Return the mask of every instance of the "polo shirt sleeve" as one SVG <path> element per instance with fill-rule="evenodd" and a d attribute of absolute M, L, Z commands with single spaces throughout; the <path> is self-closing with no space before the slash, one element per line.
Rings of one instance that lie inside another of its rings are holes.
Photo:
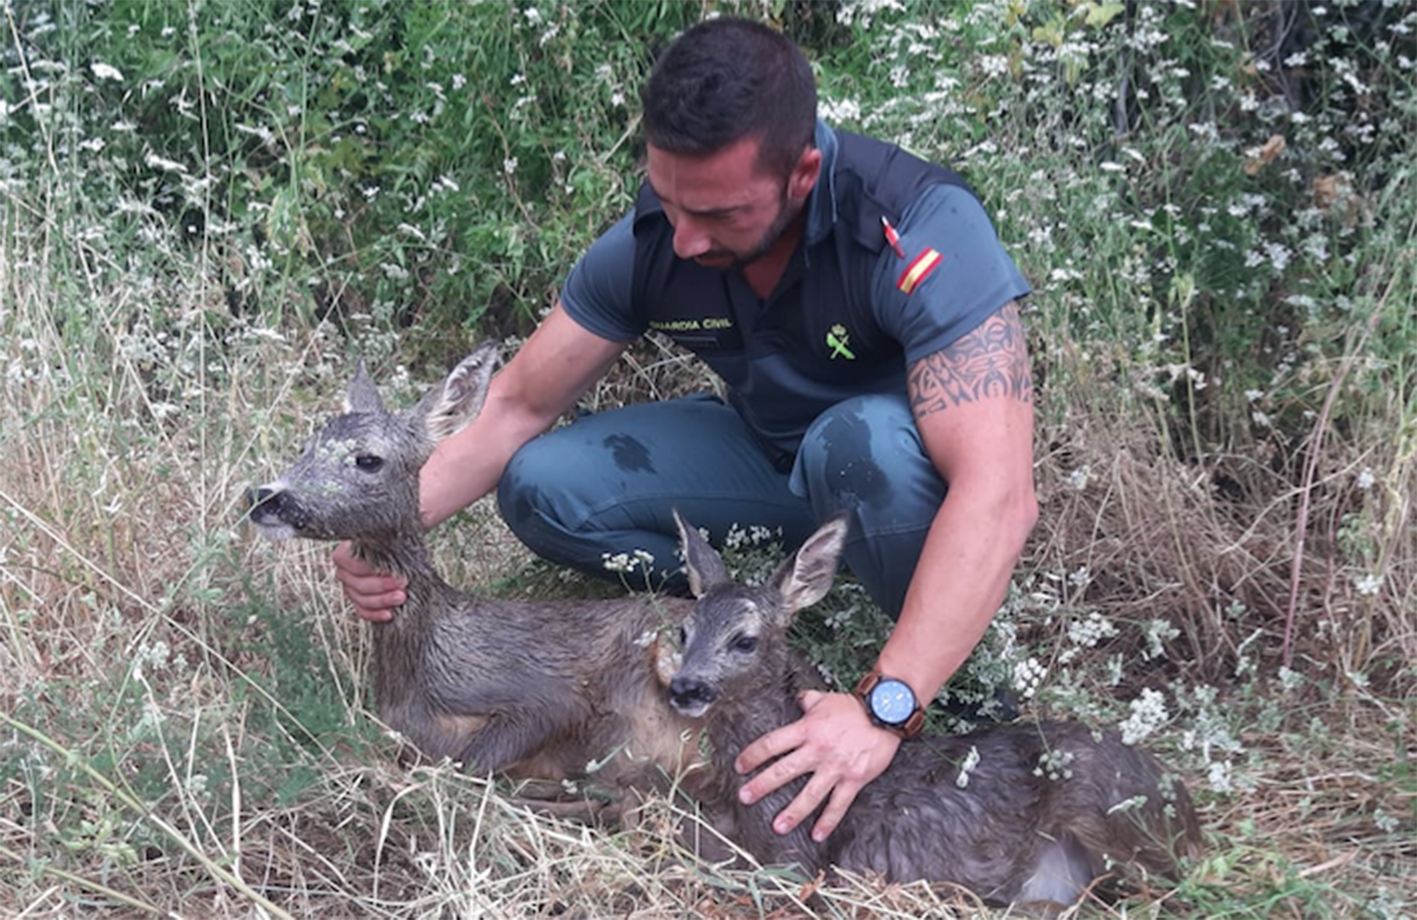
<path fill-rule="evenodd" d="M 897 229 L 902 256 L 889 245 L 882 249 L 872 280 L 872 303 L 880 326 L 903 346 L 907 366 L 946 347 L 967 334 L 1010 301 L 1031 293 L 1029 286 L 1001 244 L 982 205 L 963 188 L 945 184 L 929 187 L 905 212 Z"/>
<path fill-rule="evenodd" d="M 568 315 L 579 325 L 595 335 L 616 342 L 632 341 L 644 333 L 646 327 L 633 318 L 632 297 L 635 244 L 633 229 L 634 212 L 630 212 L 597 239 L 571 270 L 560 293 L 561 302 Z"/>

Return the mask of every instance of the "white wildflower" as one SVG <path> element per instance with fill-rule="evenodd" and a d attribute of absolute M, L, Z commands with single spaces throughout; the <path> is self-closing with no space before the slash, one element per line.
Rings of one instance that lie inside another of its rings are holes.
<path fill-rule="evenodd" d="M 602 553 L 603 566 L 606 570 L 622 573 L 631 573 L 640 567 L 646 571 L 653 565 L 654 559 L 652 554 L 642 549 L 636 549 L 629 553 L 624 552 L 616 554 Z"/>
<path fill-rule="evenodd" d="M 1055 781 L 1072 778 L 1073 774 L 1070 765 L 1075 758 L 1074 754 L 1058 749 L 1051 749 L 1040 756 L 1038 765 L 1033 771 L 1035 776 L 1045 776 L 1049 779 Z"/>
<path fill-rule="evenodd" d="M 1013 685 L 1025 699 L 1033 697 L 1041 686 L 1047 674 L 1047 668 L 1034 657 L 1030 657 L 1015 664 L 1013 676 Z"/>
<path fill-rule="evenodd" d="M 122 74 L 117 68 L 102 62 L 94 62 L 90 68 L 95 77 L 100 80 L 110 80 L 116 82 L 123 82 L 124 78 Z"/>
<path fill-rule="evenodd" d="M 1149 660 L 1162 656 L 1164 652 L 1164 642 L 1177 638 L 1180 634 L 1180 630 L 1167 620 L 1158 618 L 1149 621 L 1143 625 L 1142 630 L 1143 635 L 1146 640 L 1146 647 L 1143 651 L 1143 660 Z"/>
<path fill-rule="evenodd" d="M 1072 661 L 1085 648 L 1095 648 L 1100 641 L 1117 635 L 1117 628 L 1099 613 L 1093 610 L 1085 619 L 1075 620 L 1069 623 L 1067 634 L 1074 646 L 1063 651 L 1059 658 L 1059 662 L 1066 663 Z M 1072 583 L 1076 573 L 1068 579 Z"/>
<path fill-rule="evenodd" d="M 1143 740 L 1165 724 L 1169 718 L 1163 693 L 1146 687 L 1139 698 L 1130 702 L 1130 715 L 1119 726 L 1124 744 L 1133 745 Z"/>
<path fill-rule="evenodd" d="M 1382 587 L 1384 580 L 1383 575 L 1374 573 L 1367 573 L 1354 577 L 1353 584 L 1355 591 L 1361 596 L 1372 596 L 1378 594 Z"/>
<path fill-rule="evenodd" d="M 859 121 L 861 117 L 861 110 L 859 102 L 849 99 L 840 100 L 822 99 L 819 106 L 821 118 L 833 124 Z"/>
<path fill-rule="evenodd" d="M 1109 815 L 1144 807 L 1148 800 L 1147 796 L 1139 794 L 1123 800 L 1112 806 L 1105 813 Z"/>
<path fill-rule="evenodd" d="M 1009 66 L 1007 56 L 999 53 L 994 55 L 982 55 L 979 59 L 979 65 L 984 74 L 989 77 L 1002 76 L 1008 73 Z"/>
<path fill-rule="evenodd" d="M 968 753 L 959 766 L 959 771 L 955 781 L 957 787 L 962 789 L 967 787 L 970 773 L 979 763 L 981 758 L 976 747 L 972 745 Z"/>
<path fill-rule="evenodd" d="M 725 536 L 723 545 L 725 549 L 734 550 L 762 545 L 780 541 L 782 535 L 781 528 L 771 529 L 763 525 L 751 524 L 746 527 L 733 523 Z"/>
<path fill-rule="evenodd" d="M 145 154 L 144 162 L 150 167 L 168 172 L 186 173 L 186 169 L 179 163 L 175 161 L 165 159 L 150 151 Z"/>
<path fill-rule="evenodd" d="M 1212 791 L 1223 793 L 1231 792 L 1234 788 L 1232 767 L 1228 761 L 1214 761 L 1209 764 L 1208 773 L 1208 783 Z"/>
<path fill-rule="evenodd" d="M 135 663 L 139 665 L 150 665 L 153 670 L 163 670 L 168 666 L 170 655 L 170 649 L 167 643 L 161 639 L 150 644 L 144 643 L 139 648 L 135 656 Z"/>

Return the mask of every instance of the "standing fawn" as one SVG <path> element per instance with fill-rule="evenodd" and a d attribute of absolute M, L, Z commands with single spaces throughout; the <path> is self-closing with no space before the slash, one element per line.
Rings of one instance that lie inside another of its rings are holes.
<path fill-rule="evenodd" d="M 924 880 L 962 886 L 990 903 L 1030 905 L 1048 910 L 1076 902 L 1095 879 L 1117 870 L 1177 877 L 1177 858 L 1199 851 L 1199 824 L 1186 790 L 1150 754 L 1122 743 L 1115 733 L 1098 733 L 1077 724 L 998 725 L 959 736 L 924 736 L 902 742 L 889 769 L 861 791 L 833 835 L 820 844 L 810 840 L 811 819 L 781 837 L 771 829 L 771 820 L 806 785 L 804 776 L 750 806 L 739 804 L 732 761 L 748 742 L 801 716 L 797 695 L 808 667 L 788 646 L 787 630 L 794 613 L 824 598 L 832 583 L 848 529 L 844 516 L 826 523 L 759 588 L 732 583 L 721 559 L 692 526 L 678 520 L 691 590 L 699 600 L 683 625 L 681 667 L 671 682 L 671 700 L 682 714 L 705 719 L 712 763 L 701 798 L 710 824 L 765 865 L 796 863 L 808 876 L 833 869 L 880 874 L 888 881 Z"/>
<path fill-rule="evenodd" d="M 654 776 L 659 767 L 673 776 L 689 764 L 681 740 L 690 724 L 670 707 L 658 674 L 658 627 L 682 619 L 689 601 L 648 597 L 593 601 L 517 601 L 475 597 L 451 587 L 433 570 L 419 513 L 419 471 L 437 444 L 470 424 L 483 404 L 498 352 L 494 343 L 483 343 L 408 411 L 388 413 L 362 364 L 349 389 L 344 413 L 330 421 L 283 477 L 252 492 L 250 519 L 265 537 L 352 541 L 355 553 L 379 569 L 407 577 L 406 600 L 391 622 L 373 624 L 373 683 L 379 717 L 427 758 L 459 760 L 467 769 L 554 780 L 583 775 L 589 762 L 609 758 L 594 779 L 611 785 Z"/>

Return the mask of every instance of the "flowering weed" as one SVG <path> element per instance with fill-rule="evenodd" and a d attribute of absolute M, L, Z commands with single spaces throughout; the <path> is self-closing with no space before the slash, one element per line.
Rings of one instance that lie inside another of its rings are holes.
<path fill-rule="evenodd" d="M 705 12 L 701 4 L 276 0 L 186 3 L 7 2 L 0 79 L 0 883 L 0 913 L 91 911 L 284 916 L 759 916 L 764 910 L 850 916 L 954 915 L 966 911 L 936 892 L 860 887 L 808 897 L 791 874 L 688 866 L 674 843 L 677 803 L 647 803 L 642 823 L 614 833 L 530 816 L 496 783 L 440 767 L 403 770 L 365 705 L 365 629 L 342 607 L 325 551 L 252 545 L 241 524 L 247 484 L 264 481 L 330 403 L 356 355 L 385 366 L 396 397 L 407 397 L 476 338 L 525 336 L 579 252 L 632 202 L 641 151 L 634 93 L 657 46 Z M 1116 910 L 1235 916 L 1403 917 L 1413 914 L 1417 780 L 1411 744 L 1417 632 L 1417 377 L 1416 10 L 1393 2 L 1125 3 L 1007 0 L 947 4 L 847 0 L 711 6 L 775 21 L 803 42 L 818 74 L 824 115 L 961 169 L 1035 288 L 1026 312 L 1037 376 L 1039 524 L 1001 614 L 942 702 L 974 718 L 1008 698 L 1030 716 L 1079 718 L 1160 750 L 1201 798 L 1212 846 L 1177 892 Z M 617 591 L 531 559 L 480 505 L 432 535 L 439 567 L 455 582 L 528 597 Z M 828 682 L 842 688 L 872 662 L 890 624 L 846 576 L 797 631 Z M 714 387 L 665 342 L 640 344 L 586 400 L 590 408 Z M 742 531 L 727 554 L 740 576 L 756 581 L 779 559 L 773 535 Z M 1069 765 L 1051 758 L 1037 769 L 1063 781 Z M 630 545 L 615 566 L 643 565 Z M 962 763 L 958 783 L 988 764 Z"/>

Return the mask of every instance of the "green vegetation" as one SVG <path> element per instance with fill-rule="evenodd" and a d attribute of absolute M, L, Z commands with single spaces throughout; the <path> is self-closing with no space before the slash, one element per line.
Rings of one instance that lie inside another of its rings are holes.
<path fill-rule="evenodd" d="M 676 805 L 652 801 L 631 829 L 588 829 L 526 814 L 499 785 L 441 768 L 405 770 L 366 707 L 366 632 L 343 607 L 323 547 L 258 544 L 243 525 L 244 487 L 267 480 L 337 401 L 357 355 L 407 399 L 484 336 L 515 341 L 531 329 L 577 254 L 630 203 L 638 175 L 637 87 L 656 48 L 701 15 L 724 11 L 768 18 L 802 41 L 818 70 L 825 117 L 956 166 L 974 185 L 1036 292 L 1026 312 L 1037 373 L 1040 522 L 998 624 L 952 694 L 972 701 L 1011 689 L 1028 712 L 1112 722 L 1163 752 L 1199 794 L 1211 847 L 1177 890 L 1139 890 L 1115 915 L 1395 918 L 1417 915 L 1417 536 L 1411 500 L 1417 492 L 1417 10 L 1381 0 L 1125 3 L 1078 0 L 767 3 L 329 0 L 11 0 L 0 12 L 0 668 L 0 912 L 47 916 L 760 916 L 801 911 L 810 892 L 788 872 L 728 873 L 686 862 L 673 843 Z M 439 563 L 452 580 L 510 593 L 605 592 L 528 559 L 486 507 L 435 533 Z M 825 673 L 849 679 L 870 656 L 884 625 L 846 578 L 801 632 Z M 712 385 L 684 357 L 653 341 L 636 349 L 586 401 L 605 405 Z M 952 902 L 922 889 L 863 885 L 809 902 L 826 916 L 946 916 Z M 759 572 L 772 560 L 745 546 L 735 564 Z"/>

